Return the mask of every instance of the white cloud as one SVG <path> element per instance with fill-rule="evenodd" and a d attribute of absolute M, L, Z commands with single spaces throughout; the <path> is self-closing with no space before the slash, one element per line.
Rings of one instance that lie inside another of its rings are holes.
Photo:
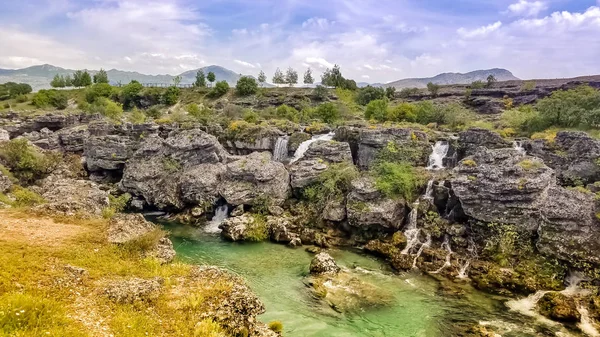
<path fill-rule="evenodd" d="M 370 76 L 368 75 L 362 75 L 361 78 L 366 79 L 370 79 Z"/>
<path fill-rule="evenodd" d="M 234 60 L 235 63 L 241 65 L 245 67 L 251 68 L 253 69 L 258 67 L 254 65 L 254 64 L 240 60 L 236 60 L 238 59 Z"/>
<path fill-rule="evenodd" d="M 324 18 L 314 17 L 313 18 L 309 18 L 309 19 L 302 23 L 302 27 L 305 28 L 322 29 L 326 29 L 335 24 L 335 21 L 330 21 Z"/>
<path fill-rule="evenodd" d="M 470 38 L 480 38 L 485 37 L 491 33 L 498 30 L 502 26 L 502 22 L 498 21 L 497 22 L 471 30 L 468 30 L 462 27 L 457 30 L 457 32 L 461 37 L 469 39 Z"/>
<path fill-rule="evenodd" d="M 511 14 L 523 16 L 537 16 L 541 12 L 548 8 L 547 4 L 541 1 L 534 1 L 530 2 L 525 0 L 519 0 L 519 2 L 509 5 L 508 10 Z"/>
<path fill-rule="evenodd" d="M 550 15 L 540 19 L 522 19 L 516 22 L 516 24 L 525 28 L 535 28 L 548 27 L 557 28 L 563 30 L 574 29 L 578 29 L 582 27 L 594 28 L 599 29 L 600 34 L 600 7 L 594 6 L 582 13 L 573 13 L 565 11 L 561 12 L 555 12 Z"/>
<path fill-rule="evenodd" d="M 316 57 L 308 57 L 303 61 L 306 63 L 310 65 L 316 66 L 320 68 L 333 68 L 334 64 L 322 58 Z"/>

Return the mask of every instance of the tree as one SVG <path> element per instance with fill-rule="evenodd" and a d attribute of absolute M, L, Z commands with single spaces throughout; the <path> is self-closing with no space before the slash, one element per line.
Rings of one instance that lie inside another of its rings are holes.
<path fill-rule="evenodd" d="M 131 82 L 123 87 L 121 91 L 121 103 L 123 104 L 123 108 L 127 110 L 134 107 L 138 105 L 140 98 L 140 94 L 144 87 L 137 81 L 133 80 Z"/>
<path fill-rule="evenodd" d="M 367 106 L 365 113 L 365 117 L 370 120 L 370 119 L 374 119 L 381 122 L 385 121 L 387 118 L 388 103 L 386 99 L 379 99 L 371 101 Z"/>
<path fill-rule="evenodd" d="M 162 97 L 162 100 L 164 104 L 169 106 L 174 105 L 176 104 L 179 98 L 180 93 L 180 89 L 176 86 L 170 86 L 166 91 Z"/>
<path fill-rule="evenodd" d="M 194 86 L 199 87 L 206 87 L 206 77 L 203 70 L 201 69 L 197 72 L 196 76 L 196 80 L 194 84 Z"/>
<path fill-rule="evenodd" d="M 312 70 L 309 68 L 308 68 L 305 73 L 304 76 L 304 84 L 313 84 L 314 82 L 314 78 L 312 76 Z"/>
<path fill-rule="evenodd" d="M 114 92 L 113 87 L 106 83 L 98 83 L 93 85 L 86 89 L 85 96 L 87 102 L 91 104 L 93 103 L 100 97 L 110 98 Z"/>
<path fill-rule="evenodd" d="M 379 87 L 375 87 L 368 85 L 368 86 L 361 88 L 358 92 L 356 97 L 356 101 L 358 104 L 365 105 L 369 104 L 371 101 L 384 98 L 385 94 L 384 89 Z"/>
<path fill-rule="evenodd" d="M 346 86 L 345 78 L 342 75 L 340 67 L 336 64 L 332 69 L 326 69 L 324 73 L 321 78 L 322 80 L 322 84 L 332 87 L 338 87 L 345 88 Z"/>
<path fill-rule="evenodd" d="M 440 88 L 440 86 L 431 82 L 430 81 L 427 85 L 427 88 L 433 97 L 436 97 Z"/>
<path fill-rule="evenodd" d="M 258 76 L 258 82 L 259 82 L 261 87 L 263 86 L 266 81 L 266 77 L 265 73 L 261 70 Z"/>
<path fill-rule="evenodd" d="M 275 85 L 285 84 L 285 78 L 283 74 L 279 68 L 277 68 L 274 74 L 272 81 Z"/>
<path fill-rule="evenodd" d="M 285 83 L 292 87 L 293 85 L 298 83 L 298 75 L 297 71 L 296 71 L 290 67 L 289 67 L 286 73 L 285 79 Z"/>
<path fill-rule="evenodd" d="M 315 116 L 319 118 L 322 122 L 326 123 L 330 123 L 329 124 L 334 122 L 340 118 L 340 114 L 338 108 L 332 103 L 327 102 L 329 103 L 324 103 L 318 106 L 315 112 Z"/>
<path fill-rule="evenodd" d="M 61 75 L 56 74 L 50 84 L 53 88 L 64 88 L 65 86 L 65 80 L 63 76 Z"/>
<path fill-rule="evenodd" d="M 106 71 L 104 69 L 100 69 L 100 71 L 93 76 L 93 82 L 96 83 L 109 83 L 108 75 Z"/>
<path fill-rule="evenodd" d="M 81 78 L 81 86 L 82 86 L 86 87 L 91 85 L 92 83 L 92 79 L 90 75 L 87 71 L 84 71 Z"/>
<path fill-rule="evenodd" d="M 74 87 L 81 87 L 83 73 L 81 70 L 77 70 L 73 75 L 72 83 Z"/>
<path fill-rule="evenodd" d="M 209 94 L 209 96 L 213 98 L 217 98 L 222 96 L 226 94 L 229 90 L 229 84 L 225 81 L 220 81 L 216 83 L 216 84 Z"/>
<path fill-rule="evenodd" d="M 73 86 L 73 80 L 70 74 L 68 74 L 64 77 L 65 87 L 69 87 Z"/>
<path fill-rule="evenodd" d="M 258 89 L 258 85 L 255 79 L 251 77 L 247 76 L 242 76 L 237 82 L 236 86 L 236 90 L 237 94 L 241 96 L 245 96 L 253 94 L 255 94 Z"/>
<path fill-rule="evenodd" d="M 313 94 L 312 94 L 315 100 L 323 101 L 328 98 L 329 93 L 327 88 L 321 85 L 317 85 L 313 91 Z"/>
<path fill-rule="evenodd" d="M 490 74 L 487 78 L 487 87 L 491 87 L 496 81 L 497 83 L 497 80 L 493 74 Z"/>
<path fill-rule="evenodd" d="M 388 98 L 389 99 L 393 99 L 395 96 L 396 88 L 394 87 L 387 87 L 385 90 L 385 94 Z"/>
<path fill-rule="evenodd" d="M 178 87 L 180 84 L 182 79 L 181 76 L 175 76 L 172 80 L 175 87 Z"/>
<path fill-rule="evenodd" d="M 208 73 L 207 78 L 210 83 L 212 87 L 212 83 L 215 82 L 216 78 L 215 74 L 212 71 Z"/>

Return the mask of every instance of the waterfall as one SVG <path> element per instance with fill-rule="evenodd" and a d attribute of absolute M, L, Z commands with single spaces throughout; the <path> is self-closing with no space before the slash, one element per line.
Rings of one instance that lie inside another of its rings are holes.
<path fill-rule="evenodd" d="M 327 134 L 317 135 L 314 136 L 310 139 L 301 143 L 297 149 L 294 154 L 294 156 L 290 162 L 290 164 L 291 164 L 302 158 L 309 147 L 313 142 L 320 140 L 328 140 L 326 141 L 332 140 L 335 134 L 335 133 L 331 132 Z"/>
<path fill-rule="evenodd" d="M 590 318 L 588 310 L 582 305 L 578 303 L 577 310 L 581 316 L 580 323 L 577 324 L 578 328 L 587 335 L 593 337 L 600 337 L 600 333 L 595 327 L 592 319 Z"/>
<path fill-rule="evenodd" d="M 511 310 L 515 311 L 527 316 L 532 317 L 538 317 L 539 315 L 534 310 L 537 304 L 543 296 L 550 291 L 537 291 L 537 292 L 524 298 L 517 300 L 509 300 L 506 304 Z"/>
<path fill-rule="evenodd" d="M 451 265 L 451 257 L 453 253 L 450 243 L 448 235 L 444 235 L 444 240 L 441 246 L 441 247 L 446 249 L 448 253 L 447 254 L 445 259 L 445 263 L 437 270 L 433 272 L 433 274 L 437 274 L 441 272 L 444 268 L 452 266 Z"/>
<path fill-rule="evenodd" d="M 288 145 L 289 137 L 287 136 L 282 136 L 277 139 L 273 152 L 273 159 L 276 161 L 282 162 L 288 158 Z"/>
<path fill-rule="evenodd" d="M 419 203 L 418 199 L 413 205 L 408 217 L 409 221 L 403 234 L 404 234 L 407 240 L 407 246 L 402 250 L 401 254 L 405 255 L 409 253 L 414 246 L 419 242 L 418 236 L 421 230 L 417 228 L 418 211 Z"/>
<path fill-rule="evenodd" d="M 524 155 L 526 154 L 526 152 L 522 145 L 522 142 L 520 141 L 514 141 L 513 144 L 513 148 L 519 152 L 519 154 Z"/>
<path fill-rule="evenodd" d="M 215 214 L 211 220 L 207 224 L 204 228 L 205 233 L 219 233 L 222 231 L 219 227 L 224 220 L 228 218 L 228 207 L 226 204 L 220 206 L 215 210 Z"/>
<path fill-rule="evenodd" d="M 417 253 L 414 258 L 412 266 L 413 269 L 417 268 L 416 267 L 417 261 L 424 249 L 430 247 L 431 243 L 432 243 L 432 239 L 430 234 L 427 234 L 427 237 L 425 242 L 421 244 L 421 245 Z"/>
<path fill-rule="evenodd" d="M 470 254 L 470 258 L 467 258 L 467 260 L 461 266 L 459 270 L 459 274 L 456 276 L 460 279 L 466 279 L 468 276 L 467 271 L 470 265 L 471 261 L 471 259 L 477 259 L 478 255 L 477 252 L 477 248 L 475 243 L 472 238 L 469 238 L 469 241 L 467 250 L 468 250 Z"/>
<path fill-rule="evenodd" d="M 432 179 L 428 181 L 424 198 L 428 200 L 432 200 L 434 199 L 433 194 L 433 186 L 434 180 Z"/>
<path fill-rule="evenodd" d="M 438 170 L 444 168 L 443 164 L 443 160 L 446 156 L 449 150 L 449 143 L 446 141 L 437 141 L 432 147 L 432 152 L 429 158 L 429 163 L 427 169 L 432 170 Z"/>

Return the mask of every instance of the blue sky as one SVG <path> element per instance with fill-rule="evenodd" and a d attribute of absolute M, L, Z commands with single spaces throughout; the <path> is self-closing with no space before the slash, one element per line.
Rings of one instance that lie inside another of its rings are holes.
<path fill-rule="evenodd" d="M 256 75 L 262 69 L 270 77 L 277 67 L 284 69 L 290 66 L 301 71 L 310 66 L 317 74 L 336 63 L 340 64 L 345 75 L 358 81 L 386 82 L 402 78 L 431 76 L 443 72 L 464 72 L 478 69 L 498 67 L 507 68 L 521 78 L 556 78 L 600 73 L 600 0 L 277 0 L 30 0 L 10 1 L 0 2 L 0 68 L 17 68 L 46 63 L 69 68 L 114 68 L 154 74 L 163 73 L 175 74 L 207 65 L 218 64 L 240 73 Z"/>

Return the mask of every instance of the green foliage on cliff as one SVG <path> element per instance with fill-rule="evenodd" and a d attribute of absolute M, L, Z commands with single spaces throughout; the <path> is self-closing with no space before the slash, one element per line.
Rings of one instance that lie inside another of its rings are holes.
<path fill-rule="evenodd" d="M 32 104 L 38 108 L 45 108 L 51 106 L 56 108 L 60 110 L 67 108 L 68 104 L 68 97 L 64 92 L 55 90 L 41 90 L 35 94 L 32 99 Z"/>
<path fill-rule="evenodd" d="M 18 180 L 25 184 L 31 183 L 38 179 L 43 178 L 54 170 L 60 161 L 61 157 L 60 154 L 53 152 L 42 152 L 32 145 L 25 139 L 15 139 L 4 143 L 2 149 L 0 149 L 0 159 L 4 162 L 7 167 Z"/>
<path fill-rule="evenodd" d="M 375 165 L 371 170 L 371 174 L 375 177 L 376 187 L 388 197 L 391 198 L 402 198 L 408 201 L 414 200 L 417 196 L 419 191 L 425 183 L 425 179 L 415 168 L 408 164 L 404 163 L 380 162 Z"/>
<path fill-rule="evenodd" d="M 330 164 L 328 168 L 320 174 L 316 183 L 304 189 L 303 194 L 306 200 L 323 209 L 327 201 L 343 198 L 350 190 L 352 181 L 358 178 L 359 174 L 358 169 L 351 163 L 344 162 L 340 163 Z"/>

